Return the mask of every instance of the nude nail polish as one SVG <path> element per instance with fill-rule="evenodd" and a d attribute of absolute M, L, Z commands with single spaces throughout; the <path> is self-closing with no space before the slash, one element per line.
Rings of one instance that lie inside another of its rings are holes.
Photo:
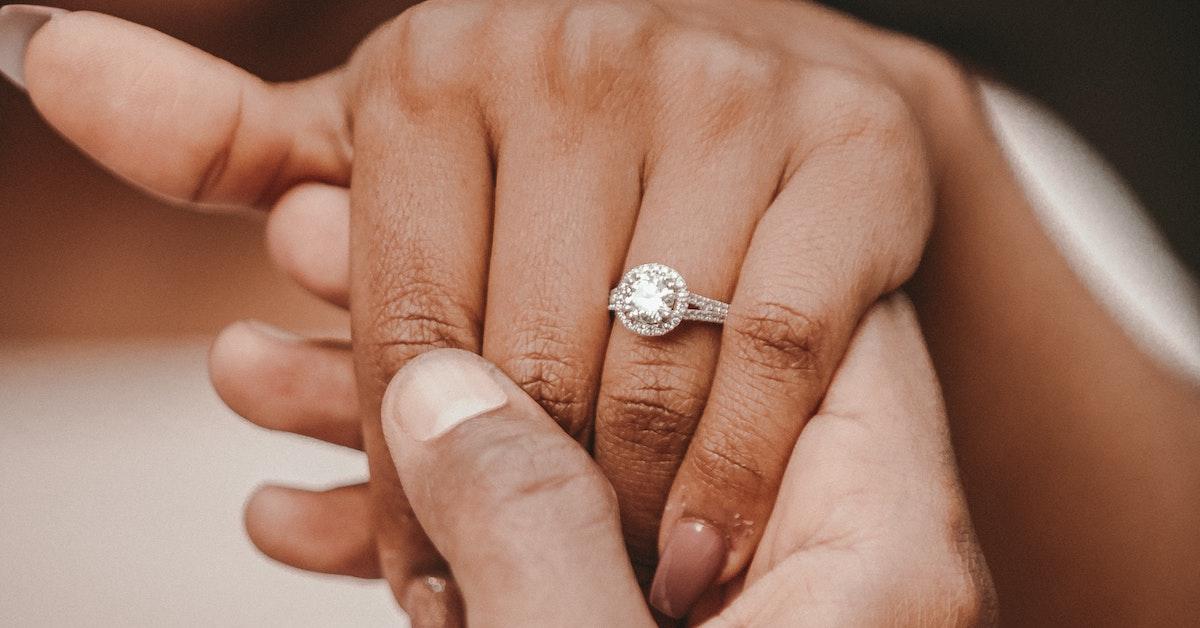
<path fill-rule="evenodd" d="M 706 590 L 716 581 L 725 565 L 728 549 L 724 535 L 710 524 L 696 519 L 683 519 L 676 523 L 669 535 L 651 586 L 649 601 L 659 611 L 672 618 L 684 618 Z"/>
<path fill-rule="evenodd" d="M 0 73 L 21 89 L 25 89 L 24 61 L 27 47 L 34 34 L 52 18 L 68 12 L 62 9 L 31 5 L 8 5 L 0 8 Z"/>
<path fill-rule="evenodd" d="M 463 351 L 439 350 L 419 357 L 409 362 L 397 375 L 385 396 L 383 417 L 387 428 L 398 427 L 414 440 L 425 441 L 435 439 L 466 420 L 477 417 L 504 406 L 508 401 L 507 395 L 492 376 L 482 358 Z"/>

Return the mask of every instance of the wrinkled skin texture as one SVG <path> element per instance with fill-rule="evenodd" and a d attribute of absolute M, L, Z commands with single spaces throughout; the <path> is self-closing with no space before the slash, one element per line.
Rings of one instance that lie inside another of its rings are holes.
<path fill-rule="evenodd" d="M 777 625 L 922 625 L 959 626 L 991 625 L 996 607 L 987 572 L 973 538 L 951 456 L 939 393 L 911 306 L 901 297 L 890 297 L 869 311 L 831 383 L 829 393 L 792 453 L 776 507 L 745 578 L 712 594 L 690 620 L 709 627 Z M 593 462 L 520 387 L 476 355 L 456 350 L 434 350 L 407 364 L 390 384 L 382 412 L 389 447 L 416 514 L 450 564 L 463 592 L 470 626 L 550 625 L 621 626 L 653 625 L 624 550 L 615 493 Z M 488 372 L 508 401 L 428 440 L 413 438 L 410 426 L 424 421 L 427 412 L 452 407 L 461 396 L 437 397 L 421 374 L 458 368 Z M 405 404 L 415 394 L 421 397 L 417 408 Z"/>

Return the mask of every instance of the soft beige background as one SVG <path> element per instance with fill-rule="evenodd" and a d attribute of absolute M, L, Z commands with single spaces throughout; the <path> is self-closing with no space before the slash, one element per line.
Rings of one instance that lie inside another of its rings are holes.
<path fill-rule="evenodd" d="M 256 552 L 241 530 L 241 504 L 253 487 L 267 479 L 315 487 L 365 477 L 365 463 L 355 454 L 298 437 L 269 434 L 240 420 L 222 406 L 206 381 L 204 365 L 205 339 L 86 343 L 40 343 L 0 348 L 0 399 L 4 400 L 0 443 L 0 626 L 399 626 L 402 621 L 384 585 L 351 579 L 307 574 L 273 563 Z"/>

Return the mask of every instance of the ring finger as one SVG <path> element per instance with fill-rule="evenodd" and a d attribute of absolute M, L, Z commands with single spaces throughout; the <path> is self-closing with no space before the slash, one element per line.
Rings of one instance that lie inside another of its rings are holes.
<path fill-rule="evenodd" d="M 736 126 L 715 137 L 710 123 L 732 104 L 728 99 L 677 105 L 673 117 L 651 158 L 640 212 L 626 261 L 627 268 L 654 261 L 680 270 L 691 292 L 727 302 L 732 293 L 738 270 L 756 221 L 773 196 L 784 161 L 784 151 L 775 149 L 774 132 L 747 124 Z M 662 337 L 641 337 L 616 324 L 609 342 L 597 406 L 595 457 L 618 493 L 624 531 L 640 579 L 646 580 L 655 563 L 659 520 L 672 482 L 704 406 L 717 357 L 720 334 L 716 326 L 688 323 Z"/>

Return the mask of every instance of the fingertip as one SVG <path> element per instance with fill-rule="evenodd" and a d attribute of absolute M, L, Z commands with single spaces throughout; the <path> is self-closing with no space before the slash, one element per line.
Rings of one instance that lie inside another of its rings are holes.
<path fill-rule="evenodd" d="M 294 540 L 295 532 L 301 527 L 303 520 L 303 509 L 294 489 L 270 484 L 257 487 L 247 500 L 243 509 L 243 526 L 251 543 L 263 554 L 282 563 L 293 565 L 297 562 L 297 551 Z"/>
<path fill-rule="evenodd" d="M 282 563 L 305 570 L 374 579 L 380 576 L 378 562 L 375 554 L 373 533 L 370 526 L 369 504 L 365 485 L 349 486 L 318 492 L 276 485 L 262 485 L 249 497 L 244 508 L 244 526 L 251 541 L 263 554 Z"/>
<path fill-rule="evenodd" d="M 273 537 L 271 533 L 295 519 L 298 510 L 296 502 L 290 489 L 282 486 L 266 484 L 256 488 L 247 499 L 244 506 L 243 517 L 244 526 L 251 540 L 261 550 L 266 552 L 273 547 Z"/>
<path fill-rule="evenodd" d="M 657 610 L 670 617 L 678 619 L 685 617 L 719 579 L 727 569 L 730 548 L 725 533 L 712 524 L 698 519 L 681 519 L 672 525 L 666 535 L 666 541 L 650 591 L 649 601 Z"/>
<path fill-rule="evenodd" d="M 316 183 L 306 183 L 294 187 L 282 196 L 270 213 L 266 230 L 267 250 L 276 264 L 303 287 L 329 302 L 345 307 L 349 300 L 349 191 L 342 187 Z"/>
<path fill-rule="evenodd" d="M 214 340 L 208 353 L 208 367 L 210 379 L 218 395 L 235 410 L 242 406 L 242 396 L 252 388 L 261 389 L 264 377 L 278 361 L 273 358 L 272 342 L 295 342 L 299 337 L 260 322 L 247 320 L 235 322 L 221 331 Z"/>

